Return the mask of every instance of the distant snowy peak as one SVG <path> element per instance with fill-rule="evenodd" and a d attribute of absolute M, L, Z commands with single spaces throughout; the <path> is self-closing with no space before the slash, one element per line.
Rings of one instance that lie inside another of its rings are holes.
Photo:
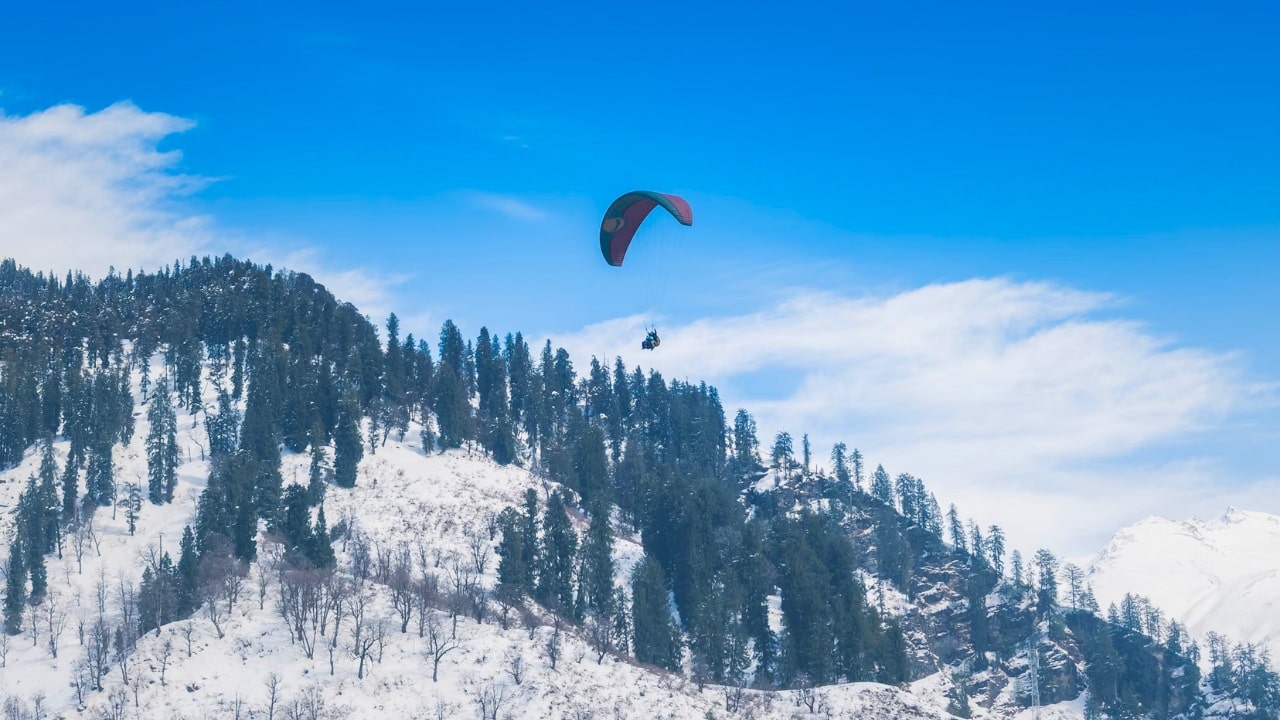
<path fill-rule="evenodd" d="M 1230 507 L 1221 515 L 1209 521 L 1194 519 L 1179 521 L 1152 516 L 1117 532 L 1089 566 L 1089 579 L 1102 606 L 1121 602 L 1126 592 L 1144 596 L 1169 616 L 1181 620 L 1195 636 L 1202 638 L 1212 630 L 1239 642 L 1255 642 L 1267 644 L 1275 657 L 1280 651 L 1280 516 Z"/>

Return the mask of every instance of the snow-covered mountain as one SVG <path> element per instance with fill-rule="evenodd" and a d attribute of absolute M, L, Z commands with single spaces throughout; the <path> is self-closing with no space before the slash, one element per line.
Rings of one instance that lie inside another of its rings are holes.
<path fill-rule="evenodd" d="M 558 663 L 551 663 L 546 649 L 557 629 L 547 614 L 534 610 L 513 613 L 506 626 L 493 614 L 482 622 L 459 614 L 456 647 L 442 655 L 434 683 L 431 657 L 413 619 L 404 633 L 388 587 L 371 579 L 354 591 L 365 603 L 363 632 L 380 638 L 362 665 L 353 650 L 353 616 L 348 612 L 334 642 L 321 638 L 310 658 L 279 612 L 282 585 L 271 567 L 276 554 L 260 534 L 259 555 L 237 597 L 218 600 L 224 611 L 216 625 L 204 611 L 139 638 L 135 651 L 112 654 L 101 692 L 87 688 L 84 660 L 100 613 L 112 629 L 123 622 L 121 598 L 135 598 L 140 575 L 161 548 L 175 557 L 182 528 L 191 522 L 209 471 L 200 449 L 209 446 L 201 419 L 180 411 L 178 440 L 183 461 L 172 504 L 143 504 L 135 535 L 129 532 L 124 512 L 98 509 L 85 543 L 65 539 L 61 557 L 48 557 L 49 617 L 32 613 L 21 636 L 0 635 L 0 699 L 5 717 L 88 718 L 519 718 L 674 719 L 734 716 L 760 718 L 822 717 L 903 720 L 944 719 L 946 679 L 937 675 L 910 689 L 855 682 L 802 693 L 699 687 L 685 676 L 643 667 L 622 656 L 598 657 L 579 630 L 560 625 Z M 495 537 L 488 530 L 498 511 L 520 502 L 527 487 L 544 496 L 549 487 L 523 468 L 497 465 L 482 454 L 460 450 L 424 455 L 415 427 L 402 442 L 394 439 L 362 458 L 355 489 L 329 488 L 325 506 L 331 527 L 368 540 L 374 564 L 406 550 L 415 573 L 433 573 L 446 591 L 454 573 L 479 571 L 481 586 L 491 589 L 496 581 Z M 19 465 L 0 474 L 0 537 L 9 538 L 15 499 L 40 465 L 40 452 L 32 447 Z M 133 442 L 114 451 L 116 482 L 146 484 L 146 412 L 139 410 Z M 636 538 L 619 525 L 615 553 L 620 583 L 642 553 Z M 307 482 L 308 456 L 286 453 L 281 466 L 285 482 Z M 335 541 L 340 571 L 349 583 L 356 540 Z M 53 446 L 59 467 L 66 461 L 67 441 Z M 449 631 L 449 613 L 431 610 Z"/>
<path fill-rule="evenodd" d="M 1106 547 L 1092 561 L 1087 576 L 1103 609 L 1113 602 L 1119 605 L 1126 592 L 1144 596 L 1168 616 L 1182 621 L 1196 638 L 1202 641 L 1209 631 L 1224 635 L 1231 641 L 1264 644 L 1274 657 L 1280 657 L 1280 516 L 1231 508 L 1217 519 L 1177 521 L 1153 516 L 1117 532 Z"/>

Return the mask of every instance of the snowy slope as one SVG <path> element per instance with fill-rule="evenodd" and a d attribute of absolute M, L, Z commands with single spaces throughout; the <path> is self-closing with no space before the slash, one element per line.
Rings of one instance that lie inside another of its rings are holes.
<path fill-rule="evenodd" d="M 726 689 L 711 687 L 700 689 L 682 677 L 637 666 L 624 658 L 606 657 L 599 664 L 586 642 L 568 633 L 556 668 L 550 668 L 545 649 L 552 630 L 544 613 L 502 629 L 492 617 L 482 623 L 460 616 L 457 649 L 443 657 L 436 683 L 414 622 L 402 635 L 386 588 L 371 581 L 363 586 L 370 608 L 365 632 L 384 624 L 386 640 L 358 679 L 349 617 L 343 621 L 332 666 L 324 648 L 307 658 L 276 609 L 280 590 L 276 576 L 257 562 L 249 571 L 244 591 L 222 623 L 222 638 L 202 612 L 141 639 L 123 669 L 141 681 L 126 686 L 120 664 L 113 664 L 101 692 L 76 693 L 72 680 L 85 653 L 79 630 L 97 616 L 99 585 L 103 587 L 107 620 L 113 626 L 121 621 L 121 595 L 135 588 L 147 559 L 161 547 L 176 557 L 181 529 L 191 521 L 209 469 L 199 450 L 207 446 L 202 419 L 179 411 L 179 441 L 185 459 L 172 505 L 144 505 L 136 536 L 128 534 L 124 514 L 101 508 L 95 518 L 97 544 L 89 543 L 79 561 L 68 540 L 61 558 L 48 558 L 49 587 L 66 618 L 54 658 L 45 623 L 36 623 L 37 633 L 10 638 L 0 671 L 0 698 L 33 708 L 37 698 L 48 717 L 185 718 L 268 717 L 268 677 L 279 677 L 279 697 L 273 717 L 480 718 L 481 698 L 502 703 L 499 718 L 612 718 L 811 717 L 794 692 L 746 692 L 735 713 L 726 712 Z M 487 528 L 491 515 L 520 501 L 526 488 L 534 487 L 545 500 L 547 486 L 523 469 L 497 466 L 477 453 L 423 454 L 416 430 L 362 458 L 356 489 L 329 488 L 325 509 L 330 529 L 343 522 L 368 538 L 375 551 L 409 548 L 416 572 L 436 572 L 444 589 L 454 563 L 475 566 L 476 537 L 484 560 L 483 586 L 494 586 L 497 562 Z M 826 706 L 834 718 L 942 718 L 945 701 L 930 693 L 920 697 L 905 689 L 860 683 L 818 689 L 814 707 Z M 133 444 L 115 451 L 117 483 L 145 482 L 146 407 L 139 405 Z M 19 467 L 0 473 L 0 504 L 9 509 L 40 461 L 33 450 Z M 636 539 L 619 526 L 616 553 L 621 583 L 642 552 Z M 285 453 L 282 470 L 286 483 L 306 481 L 308 456 Z M 0 514 L 0 553 L 7 555 L 11 512 Z M 340 571 L 350 568 L 352 546 L 337 542 Z M 524 665 L 519 684 L 511 673 L 515 657 Z M 65 459 L 67 443 L 54 444 L 60 468 Z M 258 579 L 265 577 L 266 594 L 259 600 Z M 270 555 L 260 537 L 259 560 Z"/>
<path fill-rule="evenodd" d="M 1181 522 L 1153 516 L 1118 532 L 1092 562 L 1087 575 L 1103 608 L 1113 601 L 1118 605 L 1126 592 L 1144 596 L 1168 615 L 1181 620 L 1200 641 L 1212 630 L 1236 642 L 1262 643 L 1269 647 L 1272 657 L 1280 657 L 1280 516 L 1232 509 L 1212 521 L 1189 520 Z"/>

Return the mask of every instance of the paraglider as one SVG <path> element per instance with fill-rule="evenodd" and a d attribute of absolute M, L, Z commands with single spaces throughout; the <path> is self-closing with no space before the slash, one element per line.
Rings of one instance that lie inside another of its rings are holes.
<path fill-rule="evenodd" d="M 673 216 L 681 225 L 692 226 L 692 211 L 687 201 L 678 196 L 650 191 L 633 191 L 624 194 L 613 201 L 606 212 L 601 224 L 600 247 L 605 260 L 611 266 L 620 267 L 635 233 L 653 209 L 660 206 Z M 650 329 L 641 345 L 644 350 L 655 350 L 661 342 L 655 329 Z"/>
<path fill-rule="evenodd" d="M 632 191 L 615 199 L 606 212 L 601 224 L 600 241 L 601 251 L 606 261 L 613 266 L 621 266 L 628 248 L 638 228 L 655 207 L 661 206 L 683 225 L 692 226 L 692 210 L 686 201 L 678 196 L 648 191 Z"/>

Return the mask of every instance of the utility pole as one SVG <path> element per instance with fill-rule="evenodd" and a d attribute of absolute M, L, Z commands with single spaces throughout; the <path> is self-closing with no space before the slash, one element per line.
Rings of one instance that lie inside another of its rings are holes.
<path fill-rule="evenodd" d="M 1031 702 L 1034 720 L 1041 720 L 1040 708 L 1041 704 L 1039 685 L 1039 653 L 1038 649 L 1040 637 L 1040 632 L 1038 624 L 1032 637 L 1028 642 L 1028 654 L 1030 670 L 1031 694 Z"/>

